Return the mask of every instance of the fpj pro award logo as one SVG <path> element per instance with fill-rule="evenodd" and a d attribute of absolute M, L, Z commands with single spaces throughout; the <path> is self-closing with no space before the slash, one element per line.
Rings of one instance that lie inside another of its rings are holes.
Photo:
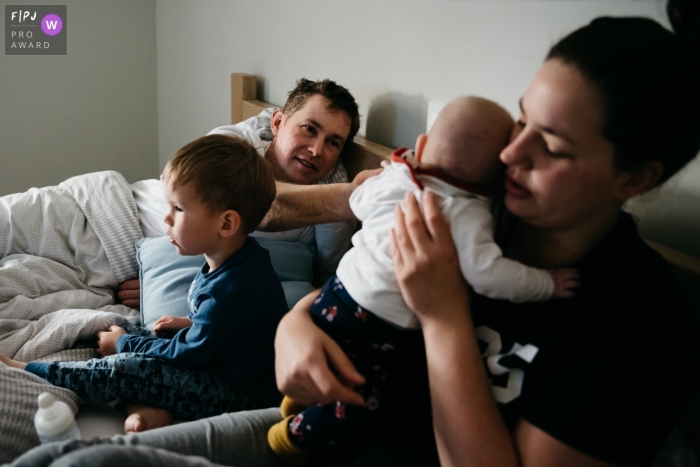
<path fill-rule="evenodd" d="M 5 5 L 5 55 L 67 55 L 67 5 Z"/>

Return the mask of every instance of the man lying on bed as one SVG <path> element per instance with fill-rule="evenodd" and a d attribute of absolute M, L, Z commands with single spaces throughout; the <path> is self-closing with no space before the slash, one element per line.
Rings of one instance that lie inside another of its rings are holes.
<path fill-rule="evenodd" d="M 232 134 L 248 141 L 271 163 L 279 187 L 330 183 L 343 185 L 343 194 L 347 192 L 345 203 L 354 185 L 348 182 L 347 174 L 338 157 L 346 142 L 352 140 L 359 128 L 359 114 L 356 102 L 347 89 L 330 80 L 316 81 L 300 79 L 282 109 L 266 110 L 258 116 L 237 124 L 216 128 L 209 133 Z M 302 228 L 294 219 L 287 218 L 287 210 L 282 204 L 272 210 L 263 223 L 271 232 L 256 231 L 252 235 L 260 239 L 301 242 L 318 247 L 318 258 L 316 262 L 317 280 L 321 282 L 334 272 L 338 262 L 349 246 L 354 224 L 349 216 L 340 223 L 312 226 L 318 222 L 304 223 Z M 160 180 L 146 180 L 132 184 L 132 189 L 139 213 L 140 223 L 146 237 L 165 236 L 163 216 L 166 207 Z M 126 306 L 139 306 L 140 285 L 137 279 L 120 284 L 118 296 Z M 313 289 L 309 283 L 308 290 L 298 290 L 299 298 Z M 359 176 L 357 183 L 366 178 Z"/>

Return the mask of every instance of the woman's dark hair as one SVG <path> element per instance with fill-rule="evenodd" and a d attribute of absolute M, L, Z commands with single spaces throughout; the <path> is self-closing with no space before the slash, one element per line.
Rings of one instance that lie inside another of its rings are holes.
<path fill-rule="evenodd" d="M 663 182 L 679 170 L 698 153 L 700 146 L 700 12 L 698 0 L 669 0 L 667 11 L 676 35 L 651 19 L 601 17 L 566 36 L 550 50 L 547 59 L 557 59 L 577 67 L 591 84 L 596 87 L 602 98 L 605 112 L 602 133 L 616 148 L 615 164 L 618 169 L 629 170 L 651 161 L 658 161 L 665 167 L 658 183 Z"/>

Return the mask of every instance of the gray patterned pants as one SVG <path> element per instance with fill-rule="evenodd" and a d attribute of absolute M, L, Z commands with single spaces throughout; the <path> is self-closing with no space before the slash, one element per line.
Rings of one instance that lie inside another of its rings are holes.
<path fill-rule="evenodd" d="M 82 362 L 55 362 L 48 364 L 45 379 L 54 385 L 68 389 L 74 392 L 82 399 L 89 402 L 134 401 L 168 410 L 174 417 L 186 420 L 194 420 L 224 413 L 255 409 L 256 405 L 250 397 L 236 390 L 222 378 L 206 371 L 177 368 L 160 359 L 143 354 L 123 353 Z"/>

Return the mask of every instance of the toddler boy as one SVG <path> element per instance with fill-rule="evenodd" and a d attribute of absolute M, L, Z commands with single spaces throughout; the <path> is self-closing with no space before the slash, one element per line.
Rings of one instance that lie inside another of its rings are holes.
<path fill-rule="evenodd" d="M 314 322 L 340 344 L 368 382 L 359 390 L 366 402 L 365 407 L 337 404 L 312 406 L 302 411 L 287 397 L 282 404 L 284 420 L 271 428 L 268 435 L 271 448 L 283 460 L 291 464 L 304 464 L 310 451 L 334 445 L 352 434 L 360 420 L 371 415 L 379 406 L 397 408 L 394 395 L 416 389 L 391 387 L 397 374 L 416 373 L 416 366 L 407 360 L 422 353 L 414 349 L 421 344 L 418 320 L 405 303 L 395 278 L 390 246 L 391 230 L 394 224 L 395 210 L 407 192 L 415 194 L 420 201 L 420 192 L 428 189 L 438 195 L 458 251 L 461 271 L 476 292 L 494 298 L 515 301 L 536 301 L 570 297 L 578 283 L 576 271 L 571 269 L 548 271 L 535 269 L 504 257 L 493 236 L 490 196 L 496 194 L 502 183 L 504 167 L 499 158 L 500 151 L 508 144 L 513 127 L 513 120 L 507 111 L 493 102 L 478 97 L 461 97 L 452 101 L 443 109 L 429 135 L 418 136 L 414 155 L 404 147 L 392 153 L 391 164 L 379 175 L 364 182 L 350 197 L 351 208 L 364 227 L 353 236 L 353 248 L 341 259 L 336 277 L 329 280 L 315 300 L 310 311 Z M 397 410 L 416 410 L 412 405 Z"/>
<path fill-rule="evenodd" d="M 171 338 L 160 338 L 148 330 L 131 326 L 114 326 L 99 334 L 98 353 L 106 357 L 83 362 L 23 363 L 1 358 L 3 362 L 29 371 L 56 385 L 72 390 L 85 401 L 108 402 L 118 399 L 128 402 L 125 432 L 142 431 L 171 423 L 172 417 L 191 420 L 229 412 L 276 406 L 282 398 L 275 386 L 273 341 L 277 325 L 287 310 L 285 295 L 267 252 L 248 234 L 256 229 L 270 207 L 276 192 L 272 168 L 249 143 L 228 135 L 210 135 L 198 139 L 180 149 L 167 164 L 163 173 L 164 190 L 169 209 L 165 217 L 168 236 L 181 255 L 205 255 L 206 262 L 193 280 L 188 297 L 190 312 L 187 318 L 163 316 L 154 324 L 153 332 L 176 334 Z"/>

